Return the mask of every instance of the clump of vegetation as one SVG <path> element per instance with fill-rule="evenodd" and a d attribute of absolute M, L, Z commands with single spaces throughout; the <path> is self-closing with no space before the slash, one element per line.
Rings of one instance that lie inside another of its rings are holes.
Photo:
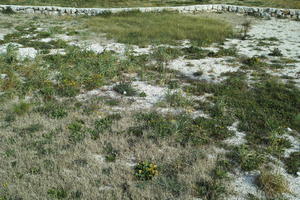
<path fill-rule="evenodd" d="M 235 47 L 225 48 L 223 48 L 223 47 L 219 49 L 216 53 L 211 51 L 209 52 L 208 56 L 212 57 L 216 57 L 231 56 L 236 56 L 237 54 L 237 49 Z"/>
<path fill-rule="evenodd" d="M 254 57 L 246 58 L 242 58 L 242 62 L 245 66 L 242 68 L 249 69 L 260 69 L 268 65 L 262 61 L 262 59 L 256 56 L 252 56 Z"/>
<path fill-rule="evenodd" d="M 60 119 L 65 117 L 69 114 L 68 113 L 66 110 L 66 106 L 60 103 L 53 101 L 48 101 L 50 102 L 46 102 L 45 105 L 41 106 L 37 108 L 36 107 L 36 111 L 46 115 L 47 116 L 54 119 Z"/>
<path fill-rule="evenodd" d="M 242 26 L 241 33 L 241 39 L 243 40 L 247 39 L 248 35 L 249 32 L 252 24 L 253 23 L 249 20 L 247 20 L 240 25 Z"/>
<path fill-rule="evenodd" d="M 296 173 L 300 172 L 300 152 L 298 151 L 299 152 L 294 152 L 289 155 L 289 157 L 284 160 L 287 170 L 287 172 L 294 175 L 299 175 Z"/>
<path fill-rule="evenodd" d="M 186 59 L 200 59 L 204 58 L 208 56 L 209 52 L 208 50 L 205 50 L 199 47 L 193 46 L 189 46 L 191 47 L 183 48 L 182 50 L 184 54 Z"/>
<path fill-rule="evenodd" d="M 231 168 L 232 167 L 231 163 L 227 160 L 223 159 L 218 159 L 217 163 L 216 161 L 216 166 L 213 170 L 212 172 L 212 176 L 217 179 L 223 179 L 228 178 L 228 172 Z"/>
<path fill-rule="evenodd" d="M 267 149 L 268 152 L 279 157 L 281 157 L 281 155 L 283 155 L 285 149 L 287 149 L 291 147 L 291 143 L 288 139 L 283 137 L 279 137 L 278 134 L 274 133 L 272 135 L 272 132 L 268 138 L 267 144 L 269 145 Z"/>
<path fill-rule="evenodd" d="M 257 179 L 257 183 L 261 189 L 265 192 L 267 196 L 271 198 L 275 198 L 279 197 L 284 193 L 288 193 L 290 192 L 289 188 L 288 183 L 284 176 L 278 173 L 274 173 L 264 170 L 263 170 Z"/>
<path fill-rule="evenodd" d="M 153 177 L 158 175 L 158 172 L 157 165 L 153 163 L 146 161 L 145 161 L 137 164 L 134 168 L 134 172 L 135 177 L 139 179 L 140 180 L 145 180 L 143 181 L 150 180 L 153 178 Z"/>
<path fill-rule="evenodd" d="M 24 102 L 22 102 L 22 101 L 18 103 L 13 105 L 12 109 L 12 113 L 18 115 L 23 115 L 29 112 L 31 108 L 32 107 L 30 103 Z"/>
<path fill-rule="evenodd" d="M 11 7 L 6 7 L 6 9 L 2 10 L 1 13 L 9 15 L 15 14 L 15 10 L 14 12 Z"/>
<path fill-rule="evenodd" d="M 129 83 L 123 82 L 125 83 L 120 83 L 114 86 L 113 89 L 115 91 L 119 93 L 120 94 L 127 96 L 135 96 L 137 93 L 137 91 L 132 87 L 130 83 Z"/>
<path fill-rule="evenodd" d="M 259 167 L 263 165 L 265 158 L 265 156 L 261 153 L 259 153 L 254 150 L 250 150 L 249 146 L 242 145 L 244 146 L 237 147 L 230 153 L 228 155 L 229 158 L 231 158 L 238 163 L 242 170 L 246 171 L 250 171 L 259 169 Z"/>
<path fill-rule="evenodd" d="M 271 56 L 283 56 L 283 55 L 280 49 L 279 48 L 275 48 L 271 51 L 272 52 L 268 54 Z"/>
<path fill-rule="evenodd" d="M 70 141 L 74 142 L 75 143 L 80 142 L 85 139 L 86 134 L 84 128 L 84 121 L 80 120 L 76 120 L 74 121 L 68 125 L 68 128 L 70 132 L 70 136 L 69 137 Z"/>
<path fill-rule="evenodd" d="M 165 73 L 167 70 L 166 66 L 169 62 L 171 60 L 176 58 L 180 56 L 181 54 L 180 50 L 176 49 L 177 48 L 163 47 L 158 47 L 153 50 L 149 57 L 154 60 L 156 61 L 155 70 L 161 73 Z"/>
<path fill-rule="evenodd" d="M 212 180 L 206 180 L 202 179 L 202 180 L 196 182 L 194 191 L 195 189 L 196 196 L 202 198 L 206 200 L 219 199 L 226 194 L 226 189 L 224 185 L 224 184 L 219 181 L 214 179 Z"/>
<path fill-rule="evenodd" d="M 108 162 L 115 162 L 117 156 L 119 152 L 118 150 L 114 149 L 111 143 L 106 143 L 104 148 L 105 160 Z"/>
<path fill-rule="evenodd" d="M 40 131 L 45 127 L 42 124 L 38 123 L 33 123 L 35 124 L 30 124 L 29 126 L 22 128 L 19 130 L 19 133 L 21 136 L 30 135 L 33 133 Z"/>
<path fill-rule="evenodd" d="M 199 77 L 203 75 L 203 71 L 201 70 L 198 71 L 192 74 L 195 75 L 193 76 Z"/>
<path fill-rule="evenodd" d="M 94 123 L 94 129 L 90 130 L 91 138 L 94 140 L 98 139 L 101 133 L 102 135 L 106 130 L 111 130 L 111 125 L 112 127 L 113 122 L 121 119 L 121 115 L 119 114 L 112 114 L 100 119 L 96 120 Z"/>
<path fill-rule="evenodd" d="M 68 197 L 68 193 L 64 188 L 60 187 L 56 188 L 53 188 L 49 189 L 47 193 L 48 193 L 48 194 L 51 198 L 60 199 L 64 199 Z"/>
<path fill-rule="evenodd" d="M 192 101 L 187 98 L 189 97 L 184 96 L 184 95 L 181 91 L 175 92 L 168 91 L 165 96 L 165 101 L 169 106 L 174 107 L 185 107 L 190 106 L 192 105 Z"/>

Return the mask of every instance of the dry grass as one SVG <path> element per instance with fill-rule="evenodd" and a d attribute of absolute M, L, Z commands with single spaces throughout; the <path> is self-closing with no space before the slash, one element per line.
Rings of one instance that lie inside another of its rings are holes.
<path fill-rule="evenodd" d="M 274 198 L 278 197 L 284 193 L 288 193 L 290 192 L 289 188 L 288 183 L 284 176 L 279 173 L 271 173 L 273 172 L 263 170 L 258 178 L 258 184 L 268 197 Z"/>

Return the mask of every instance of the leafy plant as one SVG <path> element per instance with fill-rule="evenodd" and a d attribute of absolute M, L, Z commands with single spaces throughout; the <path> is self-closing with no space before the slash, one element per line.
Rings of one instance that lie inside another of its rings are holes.
<path fill-rule="evenodd" d="M 283 55 L 279 48 L 274 48 L 271 53 L 268 54 L 271 56 L 282 56 Z"/>
<path fill-rule="evenodd" d="M 56 188 L 52 188 L 47 191 L 49 192 L 47 192 L 50 197 L 57 199 L 66 199 L 68 197 L 68 193 L 64 188 L 60 187 Z"/>
<path fill-rule="evenodd" d="M 294 175 L 297 175 L 297 172 L 300 172 L 300 152 L 298 151 L 299 152 L 294 152 L 289 155 L 289 157 L 284 160 L 285 166 L 286 164 L 287 172 Z"/>
<path fill-rule="evenodd" d="M 60 119 L 66 117 L 68 114 L 67 110 L 66 112 L 66 107 L 59 103 L 54 101 L 49 101 L 51 102 L 46 102 L 45 105 L 42 106 L 37 108 L 36 111 L 42 113 L 51 118 L 56 119 Z"/>
<path fill-rule="evenodd" d="M 70 130 L 70 135 L 69 137 L 71 141 L 75 143 L 84 140 L 85 136 L 85 130 L 83 130 L 84 126 L 83 127 L 84 123 L 84 122 L 80 120 L 75 120 L 77 121 L 74 121 L 70 124 L 68 126 L 69 132 Z"/>
<path fill-rule="evenodd" d="M 134 168 L 134 172 L 135 177 L 139 179 L 140 180 L 151 180 L 154 176 L 158 175 L 158 172 L 157 165 L 153 163 L 146 161 L 145 161 L 137 164 Z"/>
<path fill-rule="evenodd" d="M 188 99 L 188 98 L 184 96 L 182 92 L 178 91 L 179 92 L 174 92 L 168 91 L 165 96 L 165 100 L 167 104 L 168 104 L 172 107 L 185 107 L 190 106 L 192 105 L 192 101 Z"/>
<path fill-rule="evenodd" d="M 116 85 L 113 88 L 113 90 L 119 93 L 120 94 L 127 96 L 135 96 L 137 92 L 136 91 L 131 85 L 130 83 L 120 83 Z"/>
<path fill-rule="evenodd" d="M 115 149 L 113 147 L 111 143 L 106 143 L 104 149 L 104 153 L 106 154 L 105 156 L 105 160 L 109 162 L 115 162 L 116 158 L 118 154 L 118 151 Z"/>
<path fill-rule="evenodd" d="M 210 200 L 219 199 L 226 193 L 226 189 L 224 185 L 220 182 L 216 180 L 208 181 L 203 179 L 201 180 L 196 182 L 195 185 L 194 189 L 197 196 L 198 197 L 200 197 L 206 200 Z"/>
<path fill-rule="evenodd" d="M 250 150 L 248 146 L 244 145 L 235 148 L 228 156 L 238 163 L 242 170 L 249 171 L 255 170 L 259 168 L 263 163 L 265 159 L 264 155 L 262 154 L 260 154 L 253 150 Z"/>
<path fill-rule="evenodd" d="M 12 109 L 12 113 L 16 114 L 17 115 L 23 115 L 29 112 L 31 108 L 31 104 L 26 102 L 21 101 L 21 102 L 18 103 L 13 105 Z"/>

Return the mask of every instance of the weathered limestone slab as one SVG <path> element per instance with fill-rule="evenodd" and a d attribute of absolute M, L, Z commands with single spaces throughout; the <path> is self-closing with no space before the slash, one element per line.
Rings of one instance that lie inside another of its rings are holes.
<path fill-rule="evenodd" d="M 169 7 L 149 7 L 127 8 L 73 8 L 67 7 L 45 6 L 28 6 L 6 5 L 0 5 L 0 11 L 3 11 L 7 9 L 10 9 L 15 12 L 34 14 L 57 15 L 74 15 L 72 16 L 81 15 L 85 15 L 92 16 L 99 15 L 106 12 L 116 13 L 121 12 L 126 12 L 134 10 L 138 10 L 141 12 L 161 12 L 165 10 L 171 11 L 184 12 L 199 12 L 204 11 L 221 12 L 234 12 L 254 15 L 257 16 L 268 17 L 293 18 L 300 19 L 300 10 L 294 9 L 269 8 L 253 7 L 242 6 L 219 4 L 210 4 L 208 5 L 200 5 Z"/>

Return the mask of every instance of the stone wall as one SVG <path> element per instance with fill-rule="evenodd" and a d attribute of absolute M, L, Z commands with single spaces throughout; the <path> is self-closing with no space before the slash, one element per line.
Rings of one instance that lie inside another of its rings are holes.
<path fill-rule="evenodd" d="M 199 12 L 203 11 L 222 12 L 231 12 L 240 13 L 258 16 L 269 18 L 270 17 L 289 18 L 300 19 L 300 10 L 292 9 L 271 8 L 261 7 L 255 7 L 239 6 L 219 4 L 214 4 L 210 5 L 196 5 L 188 6 L 166 7 L 151 7 L 129 8 L 73 8 L 65 7 L 43 6 L 27 6 L 5 5 L 0 5 L 0 11 L 10 9 L 15 12 L 35 14 L 58 15 L 75 15 L 73 16 L 82 15 L 95 16 L 107 12 L 115 13 L 119 12 L 126 11 L 138 10 L 142 12 L 158 12 L 166 10 L 170 11 L 187 12 Z"/>

